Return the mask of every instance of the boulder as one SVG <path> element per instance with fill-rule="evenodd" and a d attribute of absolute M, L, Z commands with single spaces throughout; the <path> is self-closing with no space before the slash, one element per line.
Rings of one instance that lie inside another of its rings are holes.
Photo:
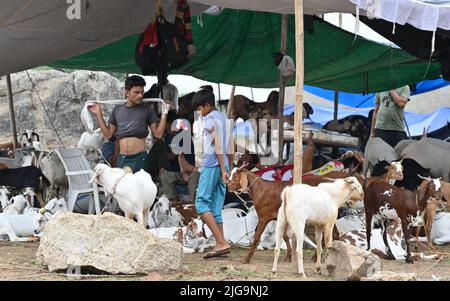
<path fill-rule="evenodd" d="M 379 257 L 365 250 L 340 241 L 334 241 L 332 245 L 328 250 L 323 273 L 338 279 L 359 280 L 363 277 L 370 277 L 375 273 L 381 269 L 381 261 Z"/>
<path fill-rule="evenodd" d="M 401 273 L 389 271 L 378 271 L 370 277 L 369 278 L 365 278 L 362 280 L 381 281 L 414 281 L 418 280 L 417 275 L 416 273 Z"/>
<path fill-rule="evenodd" d="M 181 269 L 183 250 L 182 245 L 172 239 L 161 239 L 154 236 L 140 225 L 129 219 L 110 213 L 106 213 L 100 216 L 76 214 L 69 212 L 64 212 L 56 215 L 45 224 L 44 233 L 37 252 L 37 258 L 40 263 L 47 266 L 50 271 L 64 270 L 68 271 L 81 266 L 89 266 L 113 274 L 148 274 L 155 271 L 162 273 Z"/>

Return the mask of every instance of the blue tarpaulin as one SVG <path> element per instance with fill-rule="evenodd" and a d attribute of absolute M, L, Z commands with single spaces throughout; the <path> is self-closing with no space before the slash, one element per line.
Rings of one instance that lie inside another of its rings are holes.
<path fill-rule="evenodd" d="M 338 92 L 338 97 L 339 103 L 344 105 L 356 108 L 365 108 L 374 107 L 375 99 L 375 93 L 365 94 L 358 94 L 354 93 Z M 444 87 L 450 85 L 450 81 L 446 81 L 441 78 L 437 79 L 424 81 L 418 83 L 416 86 L 416 91 L 410 93 L 413 95 L 424 93 Z M 305 90 L 315 95 L 330 101 L 334 101 L 335 91 L 331 90 L 328 90 L 316 87 L 305 85 Z"/>
<path fill-rule="evenodd" d="M 432 132 L 447 126 L 447 123 L 450 122 L 450 108 L 441 108 L 431 113 L 425 114 L 418 114 L 409 112 L 405 112 L 405 118 L 412 136 L 417 136 L 422 135 L 424 128 L 428 128 L 427 132 Z M 311 121 L 323 125 L 333 119 L 334 108 L 329 106 L 310 104 L 313 107 L 314 113 L 310 115 Z M 357 110 L 345 109 L 340 108 L 338 112 L 338 119 L 341 119 L 351 115 L 361 115 L 367 117 L 372 108 L 360 109 Z M 291 115 L 294 111 L 294 104 L 285 105 L 284 115 Z M 306 123 L 309 120 L 305 120 Z"/>

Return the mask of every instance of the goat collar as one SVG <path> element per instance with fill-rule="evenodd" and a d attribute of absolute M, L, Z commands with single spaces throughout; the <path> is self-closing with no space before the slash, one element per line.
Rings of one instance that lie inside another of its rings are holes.
<path fill-rule="evenodd" d="M 257 179 L 259 179 L 261 178 L 257 176 L 252 182 L 245 190 L 241 191 L 241 193 L 247 193 L 245 192 L 250 193 L 251 193 L 251 190 L 250 189 L 253 184 L 254 184 Z"/>
<path fill-rule="evenodd" d="M 117 179 L 112 188 L 111 192 L 107 192 L 111 195 L 113 195 L 115 193 L 118 186 L 118 185 L 123 178 L 127 175 L 127 172 L 124 171 L 124 174 Z"/>

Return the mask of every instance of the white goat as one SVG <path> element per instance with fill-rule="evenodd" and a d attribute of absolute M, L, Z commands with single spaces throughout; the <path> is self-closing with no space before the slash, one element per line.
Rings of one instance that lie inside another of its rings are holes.
<path fill-rule="evenodd" d="M 39 236 L 43 226 L 47 220 L 44 215 L 38 212 L 30 211 L 20 215 L 11 215 L 3 213 L 0 214 L 0 236 L 8 236 L 10 241 L 33 241 L 37 239 L 33 236 Z"/>
<path fill-rule="evenodd" d="M 320 270 L 321 265 L 322 239 L 322 232 L 325 236 L 325 243 L 327 248 L 331 246 L 332 240 L 332 231 L 337 218 L 338 210 L 341 207 L 348 201 L 355 201 L 363 199 L 363 190 L 358 180 L 354 177 L 350 177 L 343 179 L 338 179 L 331 183 L 323 183 L 315 187 L 303 184 L 294 185 L 284 188 L 281 194 L 282 203 L 278 212 L 276 234 L 277 240 L 274 253 L 274 259 L 272 273 L 276 274 L 278 260 L 280 253 L 280 248 L 284 232 L 293 240 L 293 249 L 296 250 L 298 269 L 300 276 L 306 278 L 303 266 L 303 245 L 305 224 L 308 222 L 315 226 L 316 253 L 317 253 L 316 270 Z"/>
<path fill-rule="evenodd" d="M 31 207 L 28 201 L 25 197 L 25 196 L 21 194 L 15 196 L 11 198 L 3 208 L 4 215 L 5 214 L 20 214 L 24 213 L 24 210 Z"/>
<path fill-rule="evenodd" d="M 150 217 L 148 221 L 148 225 L 150 229 L 154 228 L 163 227 L 177 227 L 182 225 L 183 218 L 181 214 L 174 208 L 170 207 L 170 200 L 163 194 L 158 200 L 153 207 L 150 213 Z"/>
<path fill-rule="evenodd" d="M 94 133 L 87 132 L 83 132 L 77 145 L 78 148 L 81 148 L 85 150 L 85 155 L 90 151 L 96 151 L 100 150 L 102 145 L 105 141 L 105 137 L 103 135 L 100 128 L 97 129 L 92 132 Z"/>
<path fill-rule="evenodd" d="M 111 195 L 117 200 L 120 207 L 124 212 L 126 217 L 132 219 L 136 217 L 138 223 L 146 227 L 148 223 L 149 210 L 154 203 L 157 191 L 157 188 L 150 175 L 142 169 L 134 174 L 128 173 L 124 170 L 120 168 L 112 168 L 104 164 L 99 164 L 94 168 L 94 173 L 90 181 L 91 182 L 95 181 L 99 185 L 103 186 L 106 194 Z"/>

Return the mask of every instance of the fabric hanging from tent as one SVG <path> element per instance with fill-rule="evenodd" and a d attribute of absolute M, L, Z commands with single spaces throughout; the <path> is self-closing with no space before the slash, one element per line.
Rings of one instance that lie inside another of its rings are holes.
<path fill-rule="evenodd" d="M 440 77 L 440 64 L 433 62 L 429 65 L 427 60 L 420 60 L 400 49 L 395 49 L 363 39 L 321 20 L 316 19 L 306 25 L 305 40 L 305 83 L 311 85 L 329 89 L 357 93 L 365 93 L 383 91 L 428 79 Z M 258 88 L 273 88 L 278 86 L 279 76 L 271 54 L 280 50 L 280 14 L 230 10 L 225 8 L 219 16 L 202 15 L 203 28 L 193 21 L 193 32 L 196 43 L 197 53 L 188 64 L 174 71 L 175 74 L 190 75 L 203 80 L 220 83 Z M 50 64 L 52 66 L 62 68 L 95 70 L 115 72 L 140 73 L 134 61 L 134 50 L 137 34 L 85 54 Z M 288 55 L 295 59 L 294 16 L 289 16 Z M 295 81 L 291 79 L 286 85 L 293 85 Z"/>
<path fill-rule="evenodd" d="M 409 24 L 419 29 L 427 31 L 434 31 L 438 28 L 446 30 L 450 30 L 450 6 L 448 2 L 432 0 L 426 1 L 408 0 L 374 0 L 370 1 L 364 0 L 350 0 L 350 1 L 377 18 L 402 25 Z"/>

